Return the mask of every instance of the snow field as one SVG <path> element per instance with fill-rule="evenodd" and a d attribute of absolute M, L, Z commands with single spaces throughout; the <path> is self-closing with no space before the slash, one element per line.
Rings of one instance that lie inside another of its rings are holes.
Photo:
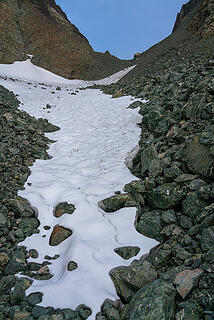
<path fill-rule="evenodd" d="M 29 249 L 37 249 L 39 253 L 39 258 L 30 260 L 43 263 L 45 255 L 53 256 L 59 253 L 60 257 L 49 266 L 54 278 L 44 281 L 34 281 L 33 285 L 27 291 L 27 295 L 38 290 L 44 293 L 41 305 L 62 308 L 68 307 L 74 309 L 80 304 L 85 304 L 91 308 L 93 312 L 92 316 L 87 319 L 93 320 L 101 305 L 106 298 L 110 298 L 114 300 L 118 298 L 113 284 L 109 276 L 109 271 L 113 268 L 120 265 L 129 265 L 133 258 L 127 262 L 114 252 L 115 248 L 128 245 L 139 246 L 141 250 L 137 259 L 158 243 L 141 235 L 134 228 L 136 208 L 125 208 L 110 214 L 104 213 L 98 206 L 98 201 L 113 195 L 115 191 L 122 191 L 125 184 L 135 179 L 124 163 L 127 155 L 137 144 L 140 134 L 140 129 L 136 124 L 141 121 L 137 109 L 126 109 L 134 99 L 127 96 L 114 99 L 98 90 L 79 90 L 77 89 L 95 83 L 76 80 L 69 80 L 61 78 L 33 65 L 29 60 L 25 62 L 18 62 L 12 65 L 0 65 L 0 76 L 19 78 L 19 82 L 4 79 L 0 78 L 0 84 L 18 94 L 18 98 L 23 104 L 21 108 L 37 118 L 47 118 L 51 123 L 60 126 L 61 130 L 47 135 L 56 142 L 50 146 L 49 153 L 53 158 L 49 160 L 37 160 L 31 168 L 32 172 L 28 180 L 32 185 L 25 184 L 25 190 L 18 192 L 20 196 L 28 199 L 39 211 L 40 233 L 27 238 L 22 244 Z M 56 247 L 49 246 L 49 237 L 56 223 L 73 231 L 72 236 Z M 53 209 L 56 204 L 64 201 L 74 204 L 76 209 L 72 215 L 65 214 L 60 218 L 54 218 Z M 127 70 L 101 81 L 102 84 L 117 81 Z M 79 268 L 71 272 L 67 271 L 67 265 L 69 261 L 75 261 Z M 43 109 L 47 103 L 54 107 L 50 109 Z M 43 230 L 46 225 L 51 226 L 50 231 Z M 61 91 L 56 91 L 56 84 L 61 87 Z"/>

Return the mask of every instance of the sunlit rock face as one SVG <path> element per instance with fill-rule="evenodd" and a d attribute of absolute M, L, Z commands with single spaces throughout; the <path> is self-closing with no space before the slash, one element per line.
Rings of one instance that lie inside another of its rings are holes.
<path fill-rule="evenodd" d="M 0 63 L 12 63 L 16 60 L 21 60 L 26 59 L 26 54 L 30 54 L 34 56 L 32 62 L 37 65 L 67 78 L 84 78 L 88 72 L 89 68 L 93 63 L 94 59 L 94 52 L 88 41 L 79 31 L 74 25 L 70 23 L 65 14 L 56 4 L 54 0 L 0 0 Z"/>

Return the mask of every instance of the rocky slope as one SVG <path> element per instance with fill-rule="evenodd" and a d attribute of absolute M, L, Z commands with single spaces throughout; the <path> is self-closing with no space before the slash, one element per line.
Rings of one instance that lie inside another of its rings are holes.
<path fill-rule="evenodd" d="M 191 58 L 203 52 L 205 55 L 209 56 L 212 54 L 214 45 L 214 30 L 213 26 L 214 4 L 212 0 L 190 0 L 187 4 L 182 7 L 181 11 L 178 15 L 174 26 L 172 34 L 137 57 L 136 61 L 138 66 L 121 80 L 121 82 L 129 81 L 136 77 L 140 77 L 143 75 L 150 75 L 153 73 L 164 72 L 163 66 L 167 61 L 172 59 L 175 61 L 182 61 L 182 59 Z"/>
<path fill-rule="evenodd" d="M 64 12 L 56 4 L 54 0 L 21 0 L 2 0 L 0 3 L 0 63 L 12 63 L 17 60 L 21 60 L 26 59 L 26 54 L 30 54 L 34 56 L 32 62 L 37 65 L 50 71 L 67 78 L 78 78 L 91 79 L 104 77 L 122 69 L 127 63 L 116 58 L 110 55 L 100 54 L 97 59 L 98 54 L 94 52 L 88 41 L 79 31 L 74 25 L 69 22 Z"/>
<path fill-rule="evenodd" d="M 135 225 L 137 231 L 160 242 L 160 245 L 152 249 L 149 254 L 131 263 L 130 267 L 120 267 L 112 270 L 110 274 L 123 305 L 110 301 L 108 302 L 109 310 L 103 305 L 97 319 L 111 319 L 111 315 L 116 314 L 115 319 L 130 320 L 214 320 L 214 271 L 213 267 L 214 229 L 214 152 L 214 60 L 213 51 L 214 47 L 212 27 L 213 1 L 192 1 L 184 6 L 177 18 L 173 34 L 140 56 L 138 66 L 117 84 L 101 88 L 107 93 L 112 94 L 115 98 L 126 94 L 147 100 L 144 104 L 140 101 L 133 103 L 130 108 L 140 107 L 139 113 L 143 116 L 141 125 L 142 131 L 138 152 L 133 160 L 131 171 L 141 180 L 135 180 L 126 185 L 123 191 L 127 193 L 102 200 L 101 207 L 108 212 L 130 205 L 130 201 L 124 201 L 125 196 L 135 198 L 137 210 Z"/>
<path fill-rule="evenodd" d="M 80 306 L 74 311 L 68 308 L 62 310 L 37 306 L 38 303 L 42 301 L 43 294 L 38 292 L 31 294 L 26 299 L 25 292 L 33 282 L 30 278 L 44 280 L 50 279 L 52 276 L 48 267 L 49 262 L 48 260 L 57 259 L 57 255 L 53 258 L 46 256 L 46 263 L 42 264 L 27 261 L 29 257 L 38 257 L 38 252 L 34 249 L 27 251 L 25 247 L 21 246 L 18 247 L 18 243 L 25 239 L 26 237 L 39 232 L 38 227 L 40 223 L 37 217 L 37 212 L 36 208 L 32 208 L 27 200 L 18 196 L 16 192 L 22 188 L 30 173 L 29 165 L 31 167 L 36 159 L 49 159 L 50 157 L 47 153 L 48 146 L 52 141 L 44 136 L 44 132 L 50 132 L 59 130 L 59 128 L 42 119 L 37 120 L 25 112 L 18 110 L 19 102 L 12 92 L 0 86 L 0 177 L 1 184 L 0 189 L 0 320 L 30 320 L 37 319 L 41 320 L 76 319 L 80 320 L 87 319 L 91 313 L 90 309 L 84 306 Z M 65 207 L 59 206 L 55 210 L 62 214 Z M 15 275 L 19 272 L 27 276 L 19 278 Z M 69 207 L 73 213 L 74 208 Z M 68 206 L 66 206 L 66 212 L 68 212 Z"/>
<path fill-rule="evenodd" d="M 124 190 L 136 201 L 137 211 L 135 226 L 138 232 L 159 241 L 160 245 L 153 249 L 148 255 L 136 260 L 128 267 L 117 268 L 111 271 L 110 275 L 115 284 L 118 294 L 125 305 L 122 309 L 118 308 L 121 320 L 139 319 L 154 320 L 158 319 L 177 320 L 214 320 L 214 293 L 213 289 L 214 279 L 213 259 L 214 237 L 214 194 L 214 155 L 213 151 L 214 143 L 214 63 L 213 56 L 206 58 L 202 54 L 193 60 L 184 60 L 179 63 L 169 60 L 164 66 L 165 72 L 155 76 L 138 78 L 131 83 L 115 84 L 104 89 L 106 93 L 123 92 L 148 101 L 144 105 L 141 101 L 131 104 L 131 108 L 140 107 L 139 113 L 143 116 L 141 126 L 142 132 L 139 144 L 140 149 L 133 160 L 132 171 L 140 180 L 133 181 L 125 186 Z M 106 211 L 118 209 L 130 204 L 122 200 L 123 194 L 104 200 Z M 112 303 L 112 308 L 116 308 L 116 304 Z"/>

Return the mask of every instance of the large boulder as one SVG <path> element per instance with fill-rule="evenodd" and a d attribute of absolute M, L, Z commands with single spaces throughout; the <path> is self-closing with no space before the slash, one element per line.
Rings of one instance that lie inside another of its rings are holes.
<path fill-rule="evenodd" d="M 106 212 L 113 212 L 125 207 L 135 206 L 136 204 L 133 197 L 129 194 L 128 193 L 126 194 L 121 194 L 110 197 L 98 202 L 99 207 Z"/>
<path fill-rule="evenodd" d="M 139 289 L 157 278 L 157 273 L 155 269 L 152 264 L 147 261 L 142 259 L 143 260 L 134 260 L 129 267 L 118 267 L 111 270 L 110 275 L 111 278 L 114 283 L 117 293 L 123 302 L 129 302 L 134 295 Z"/>
<path fill-rule="evenodd" d="M 56 246 L 58 245 L 71 236 L 73 232 L 69 229 L 62 226 L 56 225 L 53 230 L 50 237 L 49 244 L 52 246 Z"/>
<path fill-rule="evenodd" d="M 123 320 L 173 320 L 175 312 L 175 295 L 176 291 L 172 285 L 164 281 L 156 280 L 141 288 L 136 294 L 130 303 L 124 315 Z"/>

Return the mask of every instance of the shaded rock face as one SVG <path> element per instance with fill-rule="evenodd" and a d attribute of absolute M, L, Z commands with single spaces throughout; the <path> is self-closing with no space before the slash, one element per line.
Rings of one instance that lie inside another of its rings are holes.
<path fill-rule="evenodd" d="M 185 4 L 183 5 L 180 12 L 177 15 L 176 21 L 173 29 L 173 33 L 177 28 L 181 27 L 180 26 L 184 21 L 193 9 L 199 5 L 202 1 L 203 0 L 192 0 Z"/>
<path fill-rule="evenodd" d="M 76 27 L 69 22 L 66 16 L 56 4 L 54 0 L 46 0 L 34 1 L 24 0 L 20 1 L 16 0 L 5 0 L 0 2 L 0 22 L 1 38 L 0 63 L 11 63 L 15 60 L 24 58 L 22 53 L 34 55 L 33 63 L 50 71 L 68 78 L 75 78 L 84 77 L 93 61 L 93 50 L 86 39 L 79 31 Z"/>

